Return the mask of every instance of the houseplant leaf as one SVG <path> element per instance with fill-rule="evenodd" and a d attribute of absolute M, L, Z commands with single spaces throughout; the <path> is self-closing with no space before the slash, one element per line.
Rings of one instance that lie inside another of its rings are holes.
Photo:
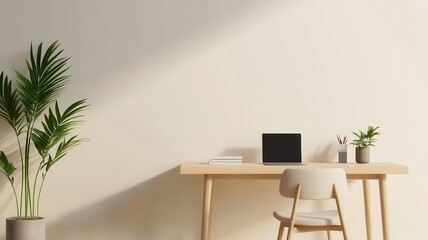
<path fill-rule="evenodd" d="M 79 136 L 74 136 L 67 140 L 64 138 L 62 142 L 58 145 L 55 155 L 53 157 L 50 155 L 48 160 L 45 164 L 46 170 L 46 172 L 49 171 L 52 166 L 66 155 L 68 151 L 86 141 L 88 141 L 89 140 L 84 138 L 78 139 L 77 137 Z"/>
<path fill-rule="evenodd" d="M 7 157 L 3 151 L 0 151 L 0 167 L 3 171 L 4 175 L 5 174 L 9 179 L 14 172 L 15 172 L 16 168 L 12 163 L 10 163 Z"/>
<path fill-rule="evenodd" d="M 30 47 L 30 63 L 27 59 L 27 68 L 30 75 L 30 78 L 25 77 L 21 72 L 16 72 L 18 79 L 17 88 L 24 107 L 28 122 L 34 122 L 43 112 L 51 102 L 57 98 L 64 89 L 68 82 L 69 76 L 64 74 L 70 67 L 66 67 L 67 61 L 71 58 L 59 57 L 62 51 L 56 52 L 59 45 L 58 42 L 54 42 L 45 52 L 42 61 L 43 47 L 41 42 L 37 50 L 37 58 L 34 58 L 33 47 Z"/>
<path fill-rule="evenodd" d="M 7 75 L 6 77 L 2 71 L 0 77 L 0 116 L 4 118 L 19 136 L 22 133 L 24 125 L 23 123 L 24 121 L 23 109 L 20 102 L 18 94 L 16 90 L 12 90 L 12 85 L 10 79 L 9 81 Z"/>
<path fill-rule="evenodd" d="M 51 149 L 68 135 L 78 124 L 82 122 L 80 118 L 84 116 L 79 114 L 89 106 L 86 102 L 86 99 L 83 99 L 72 104 L 61 114 L 57 101 L 55 105 L 55 110 L 49 109 L 48 114 L 45 114 L 43 123 L 42 121 L 43 130 L 35 128 L 32 135 L 32 139 L 36 148 L 43 159 L 48 155 Z"/>

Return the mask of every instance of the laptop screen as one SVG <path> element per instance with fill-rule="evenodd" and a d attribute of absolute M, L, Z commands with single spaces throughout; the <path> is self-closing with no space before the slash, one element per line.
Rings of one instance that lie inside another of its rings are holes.
<path fill-rule="evenodd" d="M 302 163 L 301 150 L 301 133 L 262 133 L 262 158 L 264 164 L 273 164 L 296 163 Z"/>

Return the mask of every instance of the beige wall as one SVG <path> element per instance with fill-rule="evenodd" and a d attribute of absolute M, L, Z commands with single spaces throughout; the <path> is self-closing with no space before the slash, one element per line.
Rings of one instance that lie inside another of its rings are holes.
<path fill-rule="evenodd" d="M 4 1 L 0 2 L 0 68 L 12 77 L 14 68 L 22 71 L 30 43 L 60 41 L 72 59 L 72 84 L 61 100 L 63 104 L 87 97 L 91 105 L 86 124 L 79 129 L 78 133 L 93 140 L 69 154 L 68 158 L 56 166 L 46 183 L 41 211 L 48 221 L 48 239 L 76 240 L 157 239 L 191 240 L 199 238 L 202 188 L 202 178 L 197 176 L 179 176 L 178 167 L 183 162 L 207 161 L 212 156 L 224 154 L 240 154 L 248 161 L 260 161 L 261 132 L 299 131 L 303 134 L 303 161 L 336 161 L 335 138 L 336 133 L 349 134 L 351 130 L 363 129 L 369 124 L 380 125 L 382 134 L 376 148 L 372 150 L 373 161 L 390 161 L 408 165 L 411 170 L 409 176 L 389 176 L 389 188 L 392 240 L 422 239 L 426 236 L 425 225 L 428 214 L 425 199 L 428 195 L 426 176 L 428 150 L 426 146 L 428 130 L 428 5 L 426 1 L 386 0 L 345 1 L 341 0 L 267 0 L 261 1 L 239 0 L 211 0 L 39 1 Z M 278 197 L 276 181 L 222 181 L 215 184 L 213 227 L 213 239 L 275 239 L 277 224 L 271 214 L 273 209 L 286 209 L 289 203 Z M 363 210 L 360 182 L 350 182 L 349 209 L 351 239 L 364 239 Z M 14 214 L 14 206 L 9 187 L 2 177 L 0 183 L 0 215 L 3 219 Z M 376 184 L 372 184 L 374 216 L 375 239 L 380 239 L 380 224 Z M 4 147 L 10 136 L 2 134 L 0 146 Z M 0 238 L 4 239 L 4 227 L 0 227 Z M 354 150 L 347 156 L 353 161 Z"/>

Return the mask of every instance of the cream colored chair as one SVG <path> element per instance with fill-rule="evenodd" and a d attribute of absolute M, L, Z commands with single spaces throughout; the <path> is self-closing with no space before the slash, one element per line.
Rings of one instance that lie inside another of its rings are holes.
<path fill-rule="evenodd" d="M 281 213 L 276 211 L 273 213 L 274 217 L 280 221 L 278 240 L 281 240 L 284 232 L 284 228 L 288 227 L 287 240 L 291 240 L 292 234 L 296 232 L 327 231 L 328 240 L 331 240 L 331 236 L 330 231 L 342 231 L 344 239 L 348 240 L 347 234 L 344 221 L 344 214 L 341 207 L 341 198 L 347 191 L 347 182 L 346 175 L 343 169 L 337 168 L 326 169 L 313 168 L 309 169 L 286 169 L 282 176 L 280 184 L 280 194 L 285 197 L 294 199 L 293 207 L 291 213 Z M 311 200 L 335 199 L 337 210 L 303 213 L 297 213 L 298 205 L 300 199 Z"/>

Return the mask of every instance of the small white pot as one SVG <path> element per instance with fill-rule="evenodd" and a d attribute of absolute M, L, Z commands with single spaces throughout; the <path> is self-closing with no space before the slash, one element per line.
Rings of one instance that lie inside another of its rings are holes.
<path fill-rule="evenodd" d="M 44 240 L 46 239 L 45 235 L 45 231 L 46 227 L 45 220 L 44 218 L 40 218 L 29 220 L 19 220 L 15 217 L 11 217 L 6 219 L 6 240 Z"/>

